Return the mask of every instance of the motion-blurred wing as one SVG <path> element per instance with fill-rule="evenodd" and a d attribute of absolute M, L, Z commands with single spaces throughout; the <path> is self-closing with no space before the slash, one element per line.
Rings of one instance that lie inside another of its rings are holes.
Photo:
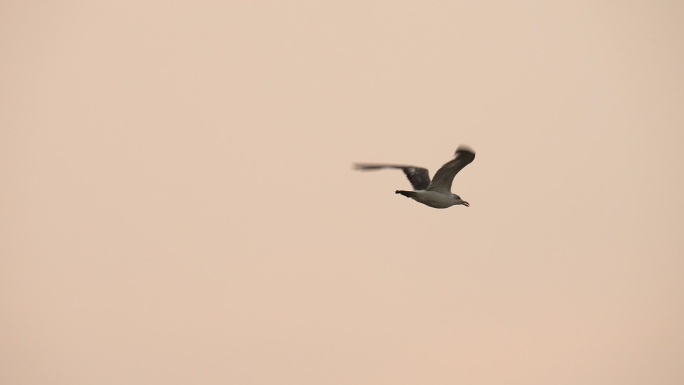
<path fill-rule="evenodd" d="M 354 168 L 358 170 L 376 170 L 388 168 L 401 169 L 408 179 L 415 190 L 424 190 L 430 185 L 430 179 L 428 170 L 424 168 L 404 165 L 380 164 L 371 164 L 355 164 Z"/>

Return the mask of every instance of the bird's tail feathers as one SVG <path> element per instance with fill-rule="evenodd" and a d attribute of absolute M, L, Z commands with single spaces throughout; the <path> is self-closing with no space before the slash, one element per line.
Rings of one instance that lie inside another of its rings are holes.
<path fill-rule="evenodd" d="M 416 195 L 415 191 L 396 190 L 395 192 L 396 194 L 400 194 L 406 197 L 411 198 L 415 197 Z"/>

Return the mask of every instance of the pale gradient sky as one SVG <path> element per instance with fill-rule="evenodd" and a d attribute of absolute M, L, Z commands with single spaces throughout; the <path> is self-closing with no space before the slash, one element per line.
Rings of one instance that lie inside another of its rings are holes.
<path fill-rule="evenodd" d="M 684 42 L 684 3 L 673 1 L 186 1 L 64 1 L 48 2 L 4 1 L 0 7 L 0 176 L 0 383 L 9 385 L 192 384 L 362 385 L 371 384 L 678 385 L 684 383 Z M 455 179 L 454 190 L 472 205 L 436 211 L 393 193 L 410 185 L 399 171 L 361 173 L 350 170 L 354 161 L 411 163 L 436 170 L 462 142 L 475 148 L 478 158 Z"/>

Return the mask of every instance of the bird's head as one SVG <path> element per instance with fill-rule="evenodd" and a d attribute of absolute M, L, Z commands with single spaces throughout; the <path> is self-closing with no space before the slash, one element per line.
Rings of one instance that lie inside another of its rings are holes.
<path fill-rule="evenodd" d="M 461 199 L 460 196 L 456 195 L 457 194 L 452 194 L 455 201 L 456 201 L 455 205 L 463 205 L 467 207 L 469 207 L 469 203 L 468 202 Z"/>

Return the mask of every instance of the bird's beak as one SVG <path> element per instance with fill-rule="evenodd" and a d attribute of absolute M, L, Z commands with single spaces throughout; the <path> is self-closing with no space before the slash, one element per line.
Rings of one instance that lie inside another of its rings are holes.
<path fill-rule="evenodd" d="M 469 203 L 465 201 L 462 201 L 461 204 L 467 207 L 469 207 Z"/>

